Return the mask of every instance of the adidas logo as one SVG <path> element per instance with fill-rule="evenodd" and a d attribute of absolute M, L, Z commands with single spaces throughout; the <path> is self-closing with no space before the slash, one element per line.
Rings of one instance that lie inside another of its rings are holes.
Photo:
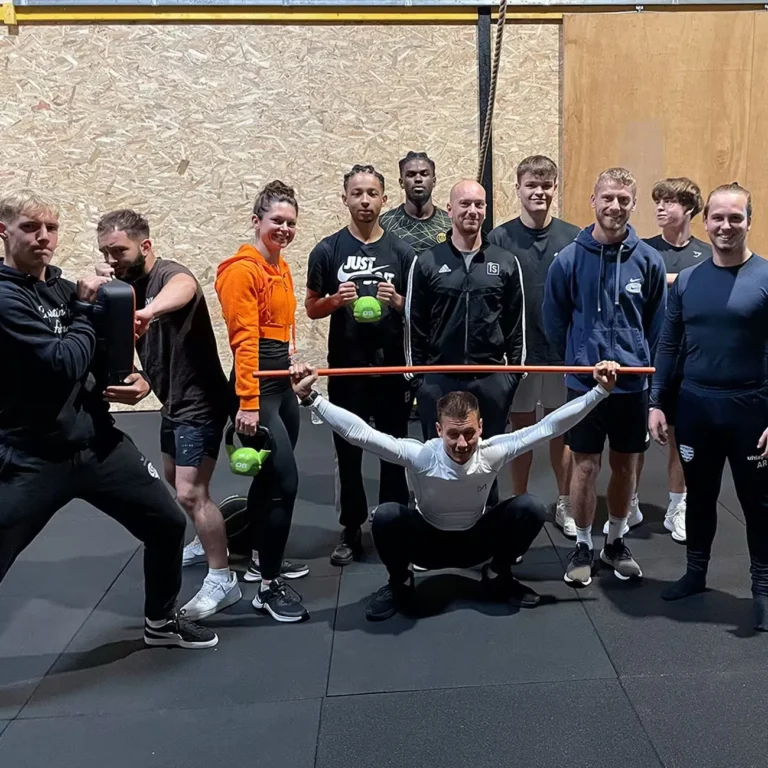
<path fill-rule="evenodd" d="M 449 273 L 452 271 L 450 267 L 446 264 L 445 264 L 439 269 L 438 274 L 442 274 Z"/>

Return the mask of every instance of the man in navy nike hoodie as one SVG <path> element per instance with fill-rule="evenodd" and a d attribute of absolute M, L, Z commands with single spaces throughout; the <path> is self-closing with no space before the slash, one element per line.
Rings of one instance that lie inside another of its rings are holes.
<path fill-rule="evenodd" d="M 27 190 L 0 198 L 0 235 L 6 256 L 0 267 L 0 348 L 6 363 L 0 382 L 0 580 L 58 510 L 75 498 L 83 499 L 119 522 L 144 544 L 145 599 L 145 642 L 149 645 L 173 645 L 188 648 L 210 647 L 218 642 L 215 633 L 178 617 L 174 608 L 180 587 L 185 518 L 166 489 L 157 471 L 124 433 L 116 429 L 105 398 L 126 403 L 148 392 L 149 387 L 139 374 L 129 376 L 125 386 L 105 388 L 106 372 L 93 310 L 99 288 L 109 280 L 96 276 L 74 283 L 62 278 L 60 269 L 50 264 L 57 244 L 59 223 L 56 205 Z"/>
<path fill-rule="evenodd" d="M 666 274 L 663 259 L 655 249 L 640 240 L 628 222 L 636 200 L 636 183 L 630 171 L 616 167 L 600 173 L 591 200 L 596 222 L 580 232 L 575 241 L 561 250 L 548 271 L 542 308 L 545 334 L 569 366 L 592 366 L 604 358 L 614 360 L 624 367 L 650 367 L 663 324 L 666 302 Z M 643 520 L 638 509 L 635 520 L 628 520 L 638 457 L 648 448 L 648 376 L 619 375 L 613 397 L 598 406 L 569 433 L 566 440 L 574 456 L 570 500 L 578 534 L 565 576 L 565 582 L 586 586 L 591 582 L 593 555 L 591 532 L 596 510 L 596 484 L 606 437 L 609 441 L 611 476 L 607 492 L 609 523 L 606 543 L 599 557 L 622 579 L 641 578 L 642 572 L 623 540 L 628 527 Z M 566 380 L 569 400 L 579 396 L 590 388 L 587 376 L 569 375 Z"/>

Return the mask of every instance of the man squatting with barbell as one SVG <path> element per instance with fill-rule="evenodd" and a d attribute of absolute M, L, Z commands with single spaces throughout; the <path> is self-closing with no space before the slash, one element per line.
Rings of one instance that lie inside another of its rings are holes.
<path fill-rule="evenodd" d="M 483 440 L 483 425 L 476 396 L 468 392 L 456 391 L 444 395 L 437 404 L 437 436 L 424 443 L 414 438 L 396 438 L 371 428 L 363 419 L 332 403 L 312 388 L 317 379 L 316 370 L 303 364 L 290 367 L 293 388 L 302 406 L 309 407 L 342 439 L 385 460 L 405 468 L 416 502 L 415 508 L 395 502 L 380 504 L 373 513 L 372 532 L 375 546 L 389 573 L 389 581 L 371 597 L 365 615 L 371 621 L 388 619 L 399 611 L 413 609 L 415 593 L 411 562 L 430 569 L 471 567 L 489 561 L 482 569 L 482 583 L 491 595 L 519 607 L 532 608 L 540 603 L 540 595 L 511 576 L 511 565 L 527 551 L 544 524 L 546 507 L 527 493 L 487 506 L 490 490 L 500 470 L 515 457 L 567 432 L 609 395 L 614 386 L 619 366 L 613 362 L 600 362 L 592 372 L 598 385 L 529 427 Z"/>

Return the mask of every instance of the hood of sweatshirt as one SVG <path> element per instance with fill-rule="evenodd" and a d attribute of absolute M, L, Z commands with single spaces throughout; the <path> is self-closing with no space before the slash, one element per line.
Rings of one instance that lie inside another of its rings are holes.
<path fill-rule="evenodd" d="M 271 265 L 261 253 L 251 244 L 245 244 L 241 245 L 235 254 L 221 262 L 217 269 L 217 279 L 228 269 L 235 264 L 244 262 L 274 274 L 284 274 L 287 269 L 287 265 L 281 254 L 276 265 Z"/>

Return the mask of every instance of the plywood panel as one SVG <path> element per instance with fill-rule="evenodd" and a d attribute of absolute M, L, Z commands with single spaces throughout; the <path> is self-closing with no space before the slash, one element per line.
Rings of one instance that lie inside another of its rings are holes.
<path fill-rule="evenodd" d="M 277 177 L 296 186 L 300 203 L 299 234 L 287 254 L 302 298 L 307 256 L 317 240 L 343 226 L 347 218 L 340 199 L 342 174 L 355 162 L 374 163 L 386 174 L 392 205 L 400 203 L 396 161 L 410 149 L 427 151 L 436 159 L 440 180 L 435 197 L 443 203 L 456 178 L 476 174 L 478 101 L 476 78 L 476 34 L 474 26 L 325 26 L 168 25 L 24 27 L 18 36 L 0 36 L 0 59 L 3 87 L 0 96 L 0 186 L 32 185 L 61 200 L 64 215 L 59 261 L 72 278 L 91 271 L 96 260 L 95 224 L 100 214 L 115 207 L 134 207 L 148 214 L 159 254 L 185 262 L 201 280 L 211 303 L 222 357 L 228 367 L 230 358 L 213 284 L 217 264 L 250 237 L 249 214 L 255 194 L 262 184 Z M 324 361 L 326 323 L 309 323 L 300 309 L 299 346 L 305 360 Z"/>
<path fill-rule="evenodd" d="M 604 168 L 620 164 L 632 170 L 639 182 L 639 202 L 633 221 L 642 236 L 656 234 L 650 190 L 655 179 L 681 175 L 692 177 L 706 192 L 715 185 L 747 178 L 753 48 L 755 13 L 735 12 L 647 13 L 567 15 L 564 22 L 564 202 L 567 218 L 584 225 L 592 221 L 589 198 L 596 175 Z M 693 227 L 701 235 L 700 216 Z"/>
<path fill-rule="evenodd" d="M 544 154 L 559 162 L 560 138 L 560 26 L 555 24 L 507 24 L 504 34 L 493 129 L 494 173 L 494 204 L 495 224 L 500 223 L 519 214 L 519 202 L 515 194 L 515 168 L 522 159 L 533 154 Z"/>
<path fill-rule="evenodd" d="M 746 185 L 752 194 L 754 211 L 750 240 L 752 249 L 764 257 L 768 259 L 768 84 L 768 25 L 768 14 L 756 14 L 755 23 L 752 88 L 750 101 L 749 160 L 746 177 Z"/>

